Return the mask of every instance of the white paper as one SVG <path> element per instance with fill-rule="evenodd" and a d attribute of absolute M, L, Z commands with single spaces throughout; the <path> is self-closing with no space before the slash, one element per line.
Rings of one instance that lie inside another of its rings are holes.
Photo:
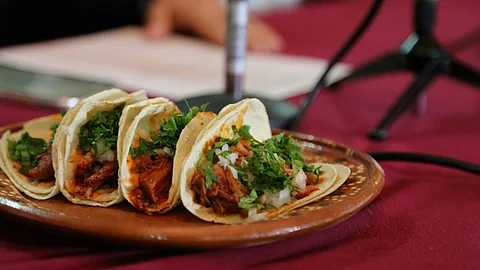
<path fill-rule="evenodd" d="M 110 82 L 120 88 L 135 90 L 145 89 L 151 95 L 168 97 L 176 100 L 209 93 L 222 93 L 224 88 L 224 75 L 225 53 L 223 48 L 199 39 L 177 35 L 157 40 L 145 39 L 140 28 L 128 27 L 99 33 L 54 41 L 10 47 L 0 49 L 0 63 L 34 71 Z M 273 54 L 247 53 L 245 84 L 246 93 L 277 99 L 284 99 L 310 90 L 326 68 L 327 61 L 321 59 Z M 350 66 L 339 64 L 333 70 L 329 79 L 334 81 L 348 74 Z"/>

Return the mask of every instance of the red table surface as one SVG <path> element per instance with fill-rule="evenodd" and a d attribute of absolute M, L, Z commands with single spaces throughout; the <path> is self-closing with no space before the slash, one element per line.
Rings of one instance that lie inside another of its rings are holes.
<path fill-rule="evenodd" d="M 0 216 L 0 269 L 93 269 L 97 268 L 134 269 L 235 269 L 239 268 L 262 269 L 480 269 L 480 178 L 470 174 L 434 166 L 402 163 L 382 163 L 387 175 L 384 190 L 373 203 L 345 222 L 326 230 L 303 237 L 257 247 L 228 250 L 204 251 L 168 251 L 99 247 L 94 243 L 77 243 L 70 239 L 41 233 L 18 224 L 12 224 Z M 346 84 L 339 93 L 323 93 L 301 126 L 300 131 L 338 141 L 362 151 L 375 151 L 386 150 L 422 152 L 445 155 L 480 164 L 480 90 L 442 77 L 430 86 L 427 115 L 421 118 L 409 112 L 397 122 L 391 130 L 391 138 L 383 142 L 374 142 L 367 139 L 366 135 L 410 81 L 410 74 L 399 74 Z M 330 58 L 363 17 L 372 1 L 345 0 L 341 1 L 323 1 L 305 5 L 294 11 L 278 12 L 264 18 L 284 35 L 287 41 L 285 53 Z M 460 59 L 480 69 L 480 6 L 477 0 L 441 0 L 439 6 L 436 33 L 440 41 Z M 413 1 L 392 1 L 386 2 L 373 25 L 345 61 L 356 65 L 389 50 L 395 50 L 411 31 Z M 0 126 L 52 113 L 44 109 L 1 103 Z"/>

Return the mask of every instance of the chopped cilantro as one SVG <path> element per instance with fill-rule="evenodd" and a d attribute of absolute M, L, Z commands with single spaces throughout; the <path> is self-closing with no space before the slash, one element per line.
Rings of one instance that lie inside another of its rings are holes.
<path fill-rule="evenodd" d="M 26 173 L 30 169 L 37 166 L 38 159 L 41 154 L 45 153 L 48 149 L 48 145 L 43 139 L 39 138 L 32 138 L 27 131 L 21 137 L 20 141 L 8 141 L 8 147 L 9 157 L 11 160 L 19 162 L 21 164 L 20 173 Z"/>
<path fill-rule="evenodd" d="M 250 133 L 250 126 L 246 125 L 243 125 L 238 131 L 236 126 L 232 126 L 233 131 L 237 134 L 242 138 L 246 140 L 258 142 L 258 141 L 254 139 L 252 135 Z"/>
<path fill-rule="evenodd" d="M 220 156 L 228 160 L 229 159 L 229 155 L 233 153 L 235 151 L 231 150 L 227 150 L 222 152 L 217 156 Z"/>
<path fill-rule="evenodd" d="M 208 104 L 205 104 L 199 107 L 192 107 L 185 116 L 182 112 L 170 115 L 170 118 L 166 121 L 160 126 L 158 134 L 152 137 L 151 136 L 151 141 L 145 140 L 141 140 L 139 146 L 135 148 L 131 148 L 130 151 L 131 154 L 134 159 L 138 156 L 147 155 L 157 155 L 153 150 L 167 148 L 171 151 L 171 155 L 174 155 L 176 150 L 176 145 L 181 133 L 187 124 L 200 112 L 204 112 Z"/>
<path fill-rule="evenodd" d="M 213 159 L 214 151 L 213 149 L 209 149 L 207 152 L 207 159 L 208 165 L 213 166 Z"/>
<path fill-rule="evenodd" d="M 196 164 L 196 168 L 199 169 L 197 168 L 201 168 L 205 161 L 205 156 L 203 155 L 202 154 Z"/>
<path fill-rule="evenodd" d="M 240 137 L 231 139 L 225 138 L 220 138 L 219 141 L 214 144 L 214 148 L 216 149 L 220 149 L 226 144 L 230 146 L 235 145 L 238 143 L 240 138 L 238 138 Z"/>
<path fill-rule="evenodd" d="M 218 181 L 218 180 L 217 176 L 213 170 L 212 166 L 205 164 L 204 166 L 204 170 L 205 184 L 208 189 L 210 189 L 213 182 L 214 181 Z"/>
<path fill-rule="evenodd" d="M 136 148 L 130 148 L 130 154 L 132 158 L 132 159 L 136 159 L 137 156 L 144 155 L 156 155 L 155 148 L 156 150 L 154 143 L 150 141 L 148 141 L 142 138 L 140 138 L 139 141 L 139 146 Z"/>
<path fill-rule="evenodd" d="M 241 208 L 245 210 L 256 208 L 257 209 L 264 209 L 265 207 L 266 206 L 260 203 L 254 201 L 256 201 L 258 197 L 257 193 L 254 188 L 249 195 L 249 196 L 242 197 L 237 205 Z"/>
<path fill-rule="evenodd" d="M 244 210 L 255 208 L 262 209 L 267 205 L 255 201 L 259 198 L 258 197 L 266 192 L 273 193 L 277 193 L 287 188 L 292 192 L 297 189 L 292 181 L 300 170 L 310 173 L 315 173 L 318 177 L 321 173 L 321 169 L 312 165 L 306 165 L 301 153 L 301 148 L 295 139 L 282 133 L 272 137 L 262 142 L 258 141 L 251 135 L 249 126 L 244 125 L 239 129 L 235 126 L 231 126 L 234 133 L 234 138 L 220 138 L 214 145 L 201 159 L 197 164 L 197 168 L 201 168 L 204 172 L 207 189 L 211 188 L 213 182 L 218 180 L 212 168 L 214 161 L 218 160 L 216 157 L 220 156 L 226 158 L 233 152 L 232 148 L 215 155 L 215 149 L 222 148 L 226 143 L 231 147 L 235 147 L 241 140 L 245 140 L 249 142 L 250 153 L 247 160 L 243 159 L 239 167 L 234 164 L 230 164 L 237 172 L 238 178 L 242 184 L 246 186 L 250 191 L 250 195 L 245 196 L 240 199 L 238 206 Z"/>
<path fill-rule="evenodd" d="M 100 140 L 106 145 L 102 154 L 110 150 L 116 150 L 118 137 L 118 132 L 119 128 L 118 123 L 122 113 L 125 103 L 122 103 L 114 108 L 113 110 L 97 112 L 90 120 L 81 127 L 79 137 L 79 146 L 83 151 L 88 152 L 93 149 L 93 153 L 97 154 L 98 150 L 97 145 Z"/>
<path fill-rule="evenodd" d="M 322 167 L 321 165 L 317 167 L 316 167 L 313 165 L 309 165 L 305 164 L 303 168 L 303 169 L 305 173 L 312 173 L 316 175 L 317 176 L 314 182 L 315 184 L 317 183 L 320 176 L 323 172 L 321 169 Z"/>

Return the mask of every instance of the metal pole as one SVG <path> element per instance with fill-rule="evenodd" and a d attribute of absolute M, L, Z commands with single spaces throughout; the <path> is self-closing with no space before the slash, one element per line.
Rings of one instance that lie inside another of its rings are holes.
<path fill-rule="evenodd" d="M 248 0 L 229 0 L 228 5 L 227 19 L 226 36 L 225 48 L 226 50 L 226 84 L 225 93 L 233 98 L 233 100 L 238 101 L 242 99 L 243 95 L 243 83 L 245 72 L 245 63 L 247 44 L 248 11 Z"/>

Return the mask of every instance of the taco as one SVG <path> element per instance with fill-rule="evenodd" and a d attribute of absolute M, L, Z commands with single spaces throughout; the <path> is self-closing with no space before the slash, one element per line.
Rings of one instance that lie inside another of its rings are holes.
<path fill-rule="evenodd" d="M 215 120 L 211 122 L 197 139 L 189 155 L 185 158 L 180 178 L 180 188 L 182 204 L 193 214 L 206 221 L 228 224 L 250 222 L 265 219 L 295 209 L 329 194 L 336 187 L 345 180 L 349 173 L 348 167 L 330 164 L 306 164 L 300 153 L 302 149 L 292 137 L 288 137 L 283 133 L 272 136 L 267 114 L 264 105 L 257 99 L 246 99 L 227 110 L 220 112 Z M 341 169 L 341 176 L 337 167 Z"/>
<path fill-rule="evenodd" d="M 123 140 L 122 154 L 120 158 L 120 185 L 125 198 L 137 209 L 149 215 L 165 213 L 180 204 L 179 180 L 184 157 L 189 153 L 198 135 L 216 115 L 212 112 L 205 112 L 206 106 L 191 108 L 187 114 L 183 114 L 173 102 L 154 104 L 144 107 L 132 121 Z"/>
<path fill-rule="evenodd" d="M 59 188 L 55 178 L 52 157 L 52 143 L 55 132 L 62 118 L 61 114 L 44 117 L 32 120 L 25 123 L 22 130 L 12 133 L 8 129 L 3 135 L 0 142 L 0 167 L 19 191 L 33 198 L 41 200 L 49 199 L 59 193 Z"/>
<path fill-rule="evenodd" d="M 62 194 L 70 201 L 76 204 L 107 207 L 120 202 L 124 199 L 118 183 L 118 158 L 117 154 L 121 144 L 122 136 L 119 132 L 127 129 L 119 126 L 121 122 L 125 125 L 130 125 L 127 121 L 121 120 L 124 110 L 127 110 L 128 106 L 148 99 L 144 90 L 128 94 L 117 89 L 100 93 L 100 98 L 96 100 L 91 98 L 84 102 L 77 108 L 77 112 L 70 114 L 61 125 L 62 132 L 59 136 L 56 147 L 57 153 L 57 165 L 56 176 Z"/>

